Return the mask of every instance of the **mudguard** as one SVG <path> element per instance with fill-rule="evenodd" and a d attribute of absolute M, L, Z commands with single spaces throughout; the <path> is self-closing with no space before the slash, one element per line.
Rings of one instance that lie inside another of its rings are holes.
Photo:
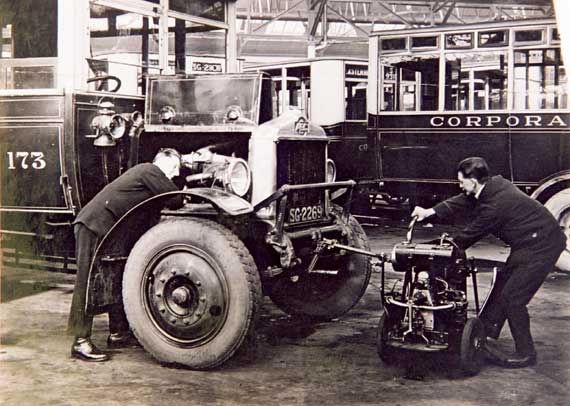
<path fill-rule="evenodd" d="M 547 202 L 551 197 L 562 189 L 570 187 L 570 170 L 566 170 L 552 175 L 544 179 L 540 182 L 540 186 L 531 194 L 531 198 L 535 199 L 543 204 Z"/>
<path fill-rule="evenodd" d="M 219 189 L 203 188 L 193 188 L 182 191 L 169 192 L 152 197 L 140 203 L 131 209 L 121 217 L 101 240 L 96 250 L 89 271 L 86 301 L 86 313 L 91 314 L 96 314 L 108 311 L 109 306 L 122 304 L 122 273 L 130 251 L 138 239 L 149 229 L 159 221 L 159 215 L 154 219 L 148 216 L 148 209 L 150 205 L 160 204 L 164 205 L 165 201 L 182 194 L 185 199 L 207 201 L 215 207 L 232 216 L 247 214 L 253 212 L 253 205 L 237 196 Z M 183 208 L 174 212 L 185 212 Z"/>

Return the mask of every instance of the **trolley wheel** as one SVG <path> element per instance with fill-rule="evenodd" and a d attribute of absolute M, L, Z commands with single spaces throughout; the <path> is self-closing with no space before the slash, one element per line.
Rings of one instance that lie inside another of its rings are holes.
<path fill-rule="evenodd" d="M 389 364 L 393 362 L 393 349 L 389 347 L 386 343 L 388 336 L 388 330 L 387 317 L 385 311 L 380 318 L 377 330 L 377 341 L 376 339 L 377 347 L 377 353 L 380 358 L 384 363 Z"/>
<path fill-rule="evenodd" d="M 470 376 L 478 374 L 480 372 L 484 359 L 484 354 L 483 349 L 485 338 L 484 326 L 480 319 L 476 317 L 467 320 L 462 334 L 460 350 L 460 368 L 464 374 Z"/>

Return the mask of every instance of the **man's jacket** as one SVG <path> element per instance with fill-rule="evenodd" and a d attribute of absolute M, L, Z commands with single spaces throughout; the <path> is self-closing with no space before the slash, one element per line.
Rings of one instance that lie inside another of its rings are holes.
<path fill-rule="evenodd" d="M 82 223 L 101 238 L 106 234 L 115 223 L 129 210 L 143 201 L 158 194 L 179 190 L 176 186 L 162 171 L 159 167 L 151 163 L 142 163 L 131 168 L 105 187 L 81 210 L 74 223 Z M 169 207 L 179 207 L 183 204 L 181 197 L 174 202 L 169 202 Z"/>
<path fill-rule="evenodd" d="M 453 239 L 464 250 L 488 234 L 493 234 L 511 247 L 511 252 L 521 249 L 532 251 L 548 249 L 561 252 L 565 246 L 566 238 L 556 220 L 548 210 L 539 202 L 530 198 L 510 182 L 499 175 L 491 177 L 485 185 L 478 198 L 467 196 L 462 193 L 436 205 L 434 209 L 439 218 L 450 220 L 459 216 L 471 215 L 472 221 Z"/>

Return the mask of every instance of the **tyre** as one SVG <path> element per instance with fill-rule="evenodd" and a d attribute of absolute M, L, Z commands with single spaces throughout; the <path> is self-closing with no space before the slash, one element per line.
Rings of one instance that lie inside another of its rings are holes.
<path fill-rule="evenodd" d="M 485 339 L 484 325 L 479 318 L 475 317 L 467 320 L 462 333 L 460 348 L 460 368 L 464 374 L 470 376 L 478 374 L 480 371 L 484 361 L 484 356 L 483 347 Z"/>
<path fill-rule="evenodd" d="M 389 364 L 393 362 L 393 355 L 394 357 L 393 349 L 386 345 L 386 343 L 388 336 L 388 330 L 387 317 L 385 311 L 380 318 L 377 330 L 376 342 L 377 350 L 378 355 L 384 363 Z"/>
<path fill-rule="evenodd" d="M 570 190 L 562 190 L 549 199 L 545 204 L 545 206 L 559 222 L 561 228 L 566 235 L 567 239 L 567 245 L 565 250 L 563 251 L 556 264 L 556 268 L 563 271 L 570 272 Z"/>
<path fill-rule="evenodd" d="M 162 363 L 182 365 L 194 369 L 210 369 L 220 365 L 232 357 L 253 329 L 262 298 L 260 281 L 257 269 L 249 252 L 239 239 L 229 230 L 214 222 L 202 219 L 176 219 L 160 223 L 149 230 L 137 241 L 128 258 L 123 277 L 123 300 L 126 314 L 133 332 L 144 348 Z"/>
<path fill-rule="evenodd" d="M 364 293 L 368 284 L 371 273 L 371 265 L 368 256 L 356 254 L 348 254 L 330 261 L 319 260 L 314 269 L 318 271 L 322 267 L 327 270 L 339 271 L 335 273 L 311 273 L 301 272 L 296 279 L 286 275 L 282 276 L 271 284 L 268 293 L 270 297 L 276 305 L 288 314 L 309 318 L 318 321 L 326 320 L 343 315 L 357 303 Z M 367 238 L 361 226 L 353 216 L 349 215 L 347 220 L 342 220 L 348 231 L 345 241 L 340 242 L 360 249 L 369 250 Z M 302 263 L 309 264 L 310 258 Z"/>

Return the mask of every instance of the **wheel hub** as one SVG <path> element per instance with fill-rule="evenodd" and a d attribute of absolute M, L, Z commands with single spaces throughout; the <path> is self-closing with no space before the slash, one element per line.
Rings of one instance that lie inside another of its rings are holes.
<path fill-rule="evenodd" d="M 225 278 L 215 262 L 206 254 L 191 247 L 169 249 L 149 264 L 146 270 L 147 276 L 144 289 L 147 310 L 155 323 L 168 337 L 182 345 L 198 345 L 216 334 L 224 323 L 229 300 Z"/>
<path fill-rule="evenodd" d="M 189 303 L 192 298 L 192 295 L 188 287 L 184 286 L 175 289 L 172 293 L 172 300 L 178 305 L 184 307 L 186 307 Z"/>

